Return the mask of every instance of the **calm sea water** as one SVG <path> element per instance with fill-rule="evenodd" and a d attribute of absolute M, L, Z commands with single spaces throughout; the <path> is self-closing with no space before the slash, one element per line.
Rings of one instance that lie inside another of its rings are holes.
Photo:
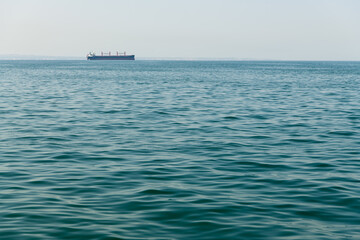
<path fill-rule="evenodd" d="M 190 61 L 141 61 L 125 62 L 77 61 L 0 61 L 0 239 L 222 239 L 360 239 L 360 62 L 212 62 Z"/>

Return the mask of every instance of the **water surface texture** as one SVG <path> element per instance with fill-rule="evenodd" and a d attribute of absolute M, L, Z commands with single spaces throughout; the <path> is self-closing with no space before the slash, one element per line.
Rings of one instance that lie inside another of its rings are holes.
<path fill-rule="evenodd" d="M 0 239 L 97 239 L 101 240 L 120 239 L 360 239 L 360 62 L 238 62 L 158 61 L 107 62 L 99 61 L 0 61 Z"/>

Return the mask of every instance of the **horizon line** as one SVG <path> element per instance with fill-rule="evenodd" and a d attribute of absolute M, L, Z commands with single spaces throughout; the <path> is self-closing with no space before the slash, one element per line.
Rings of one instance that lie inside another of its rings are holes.
<path fill-rule="evenodd" d="M 328 61 L 335 62 L 333 61 L 346 62 L 356 62 L 360 61 L 360 59 L 356 60 L 346 59 L 292 59 L 279 59 L 271 58 L 273 59 L 249 58 L 225 57 L 194 57 L 137 57 L 136 60 L 156 60 L 179 61 L 235 61 Z M 86 61 L 86 57 L 74 56 L 62 56 L 40 55 L 36 55 L 6 54 L 0 54 L 0 60 L 82 60 Z"/>

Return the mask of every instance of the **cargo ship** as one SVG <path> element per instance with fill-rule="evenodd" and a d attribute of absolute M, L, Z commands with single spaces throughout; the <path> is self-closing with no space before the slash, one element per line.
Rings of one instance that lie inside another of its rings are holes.
<path fill-rule="evenodd" d="M 111 52 L 106 53 L 102 52 L 101 51 L 101 55 L 97 55 L 93 52 L 90 52 L 87 56 L 87 60 L 135 60 L 135 55 L 127 55 L 126 52 L 122 53 L 116 52 L 116 55 L 111 55 Z"/>

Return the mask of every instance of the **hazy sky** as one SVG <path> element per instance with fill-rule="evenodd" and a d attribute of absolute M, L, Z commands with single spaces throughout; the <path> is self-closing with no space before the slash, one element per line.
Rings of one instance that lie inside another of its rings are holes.
<path fill-rule="evenodd" d="M 22 54 L 60 56 L 84 56 L 88 52 L 125 50 L 129 53 L 134 53 L 138 57 L 220 58 L 229 58 L 309 60 L 360 60 L 360 0 L 0 0 L 0 54 Z"/>

